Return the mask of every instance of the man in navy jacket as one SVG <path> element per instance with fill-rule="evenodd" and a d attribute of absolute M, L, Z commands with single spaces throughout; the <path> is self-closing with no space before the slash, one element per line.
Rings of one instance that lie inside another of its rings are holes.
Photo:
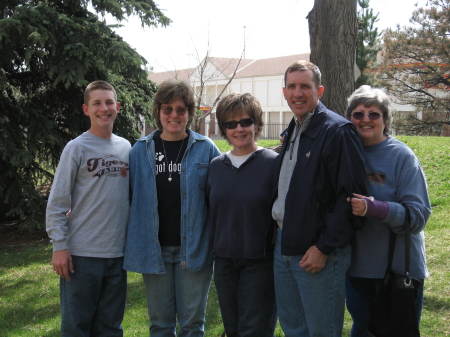
<path fill-rule="evenodd" d="M 311 62 L 299 61 L 289 66 L 285 73 L 283 94 L 294 116 L 287 130 L 280 159 L 280 168 L 278 182 L 278 194 L 272 210 L 273 218 L 278 222 L 277 240 L 275 254 L 275 280 L 277 307 L 280 321 L 286 337 L 302 337 L 319 336 L 328 337 L 341 336 L 343 321 L 345 293 L 345 274 L 350 264 L 351 252 L 350 244 L 354 229 L 361 225 L 359 218 L 352 216 L 347 197 L 354 193 L 366 192 L 366 179 L 362 156 L 362 147 L 358 135 L 349 121 L 324 106 L 320 101 L 324 91 L 319 68 Z"/>

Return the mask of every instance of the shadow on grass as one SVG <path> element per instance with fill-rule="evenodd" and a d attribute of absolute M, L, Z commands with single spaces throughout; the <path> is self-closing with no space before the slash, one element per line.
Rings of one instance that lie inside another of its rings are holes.
<path fill-rule="evenodd" d="M 444 310 L 449 310 L 450 308 L 450 301 L 447 299 L 434 296 L 429 296 L 425 295 L 424 298 L 424 307 L 428 310 L 434 312 L 438 312 Z"/>
<path fill-rule="evenodd" d="M 49 330 L 54 323 L 42 323 L 51 321 L 59 315 L 59 306 L 57 282 L 53 282 L 51 269 L 48 263 L 51 253 L 51 249 L 46 241 L 31 241 L 27 243 L 21 243 L 13 246 L 9 244 L 3 245 L 0 251 L 0 276 L 2 280 L 0 284 L 0 322 L 1 330 L 0 335 L 7 336 L 2 333 L 18 332 L 17 336 L 30 336 L 30 330 L 32 335 L 41 336 L 58 336 L 58 331 Z M 39 329 L 45 329 L 46 333 L 42 333 Z"/>
<path fill-rule="evenodd" d="M 6 269 L 17 267 L 22 267 L 28 265 L 37 263 L 42 264 L 49 264 L 51 257 L 51 247 L 47 241 L 41 241 L 37 242 L 31 242 L 28 244 L 20 244 L 16 246 L 9 245 L 2 246 L 0 249 L 0 272 L 2 272 Z"/>
<path fill-rule="evenodd" d="M 18 330 L 23 330 L 23 328 L 39 324 L 44 321 L 52 319 L 59 314 L 59 304 L 53 304 L 39 307 L 35 305 L 36 299 L 31 299 L 29 300 L 34 303 L 21 302 L 13 305 L 9 305 L 5 308 L 2 308 L 0 323 L 1 323 L 3 332 Z M 55 330 L 55 333 L 52 332 L 50 336 L 58 336 L 59 331 Z"/>
<path fill-rule="evenodd" d="M 17 279 L 14 283 L 13 281 L 8 281 L 6 286 L 5 283 L 7 282 L 5 282 L 1 285 L 0 286 L 0 293 L 6 298 L 16 298 L 22 293 L 24 288 L 28 288 L 35 287 L 37 282 L 39 281 L 34 281 L 30 279 L 25 279 L 19 278 L 21 279 Z"/>

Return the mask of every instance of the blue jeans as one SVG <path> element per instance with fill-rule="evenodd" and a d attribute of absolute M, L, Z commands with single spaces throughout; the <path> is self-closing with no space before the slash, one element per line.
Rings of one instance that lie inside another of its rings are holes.
<path fill-rule="evenodd" d="M 273 258 L 271 256 L 258 259 L 241 259 L 225 258 L 215 257 L 214 276 L 225 332 L 227 337 L 273 337 L 276 321 L 276 314 L 273 269 Z"/>
<path fill-rule="evenodd" d="M 349 246 L 336 250 L 328 256 L 326 266 L 319 272 L 314 274 L 304 271 L 298 264 L 302 256 L 285 256 L 281 254 L 281 232 L 279 228 L 277 235 L 274 262 L 275 287 L 278 317 L 283 330 L 286 337 L 341 337 L 345 305 L 345 274 L 350 264 L 351 250 Z"/>
<path fill-rule="evenodd" d="M 126 273 L 122 268 L 124 258 L 100 258 L 72 256 L 72 260 L 75 272 L 71 276 L 71 280 L 60 279 L 61 321 L 61 333 L 63 337 L 120 337 L 124 335 L 121 324 L 124 315 L 127 283 Z"/>
<path fill-rule="evenodd" d="M 359 278 L 347 277 L 346 283 L 347 299 L 347 308 L 352 317 L 353 323 L 350 337 L 367 337 L 371 336 L 369 332 L 369 325 L 371 304 L 375 298 L 377 293 L 377 289 L 383 281 L 382 279 L 377 279 Z M 423 280 L 419 281 L 413 280 L 415 286 L 417 290 L 416 305 L 416 314 L 418 327 L 420 322 L 421 313 L 423 305 Z"/>
<path fill-rule="evenodd" d="M 151 320 L 150 333 L 151 337 L 172 337 L 176 336 L 176 328 L 177 318 L 180 327 L 178 336 L 183 337 L 200 337 L 204 336 L 204 328 L 207 297 L 212 275 L 212 265 L 206 267 L 202 270 L 196 272 L 188 270 L 184 267 L 184 263 L 180 259 L 180 247 L 162 247 L 162 256 L 164 260 L 166 272 L 163 274 L 143 274 L 143 278 L 145 286 L 148 306 L 148 312 Z"/>

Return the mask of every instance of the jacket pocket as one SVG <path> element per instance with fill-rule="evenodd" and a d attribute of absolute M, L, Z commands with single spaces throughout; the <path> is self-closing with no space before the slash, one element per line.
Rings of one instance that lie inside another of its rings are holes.
<path fill-rule="evenodd" d="M 199 189 L 203 190 L 205 189 L 207 176 L 208 171 L 209 163 L 197 163 L 195 164 L 195 168 L 194 177 L 196 178 Z"/>

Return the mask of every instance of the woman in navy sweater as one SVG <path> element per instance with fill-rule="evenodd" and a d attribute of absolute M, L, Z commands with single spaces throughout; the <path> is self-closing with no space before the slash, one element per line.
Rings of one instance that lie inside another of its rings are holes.
<path fill-rule="evenodd" d="M 274 151 L 256 146 L 256 140 L 262 129 L 262 110 L 257 100 L 250 94 L 232 94 L 225 97 L 219 102 L 216 113 L 221 134 L 232 145 L 232 150 L 216 158 L 211 162 L 208 174 L 207 191 L 209 205 L 208 224 L 213 229 L 215 265 L 214 276 L 225 332 L 228 337 L 242 336 L 251 337 L 273 337 L 276 317 L 273 276 L 273 236 L 275 225 L 272 219 L 271 212 L 273 201 L 275 163 L 277 155 Z"/>

